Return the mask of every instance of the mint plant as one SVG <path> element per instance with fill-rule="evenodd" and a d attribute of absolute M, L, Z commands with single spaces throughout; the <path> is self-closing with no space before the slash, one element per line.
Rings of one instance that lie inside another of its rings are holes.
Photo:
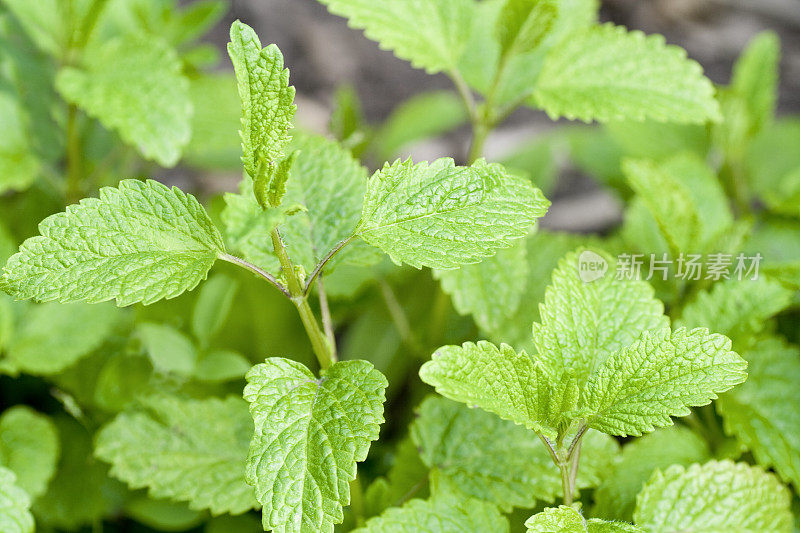
<path fill-rule="evenodd" d="M 34 3 L 0 0 L 0 86 L 0 111 L 10 132 L 0 144 L 1 192 L 0 220 L 0 334 L 0 397 L 13 405 L 0 413 L 0 529 L 8 532 L 152 529 L 218 532 L 577 531 L 792 531 L 800 476 L 796 382 L 800 369 L 795 327 L 799 229 L 792 201 L 800 162 L 789 149 L 798 134 L 794 119 L 773 119 L 780 43 L 769 33 L 757 37 L 738 60 L 729 86 L 715 87 L 683 50 L 657 36 L 597 22 L 597 2 L 588 0 L 441 0 L 377 2 L 322 0 L 329 10 L 413 66 L 451 78 L 454 90 L 420 94 L 399 106 L 384 123 L 367 123 L 352 87 L 337 91 L 327 137 L 295 125 L 295 92 L 280 49 L 237 20 L 230 29 L 231 74 L 207 71 L 216 59 L 198 39 L 225 11 L 222 3 L 139 0 Z M 537 227 L 551 205 L 548 196 L 565 165 L 578 169 L 621 198 L 623 223 L 593 235 L 560 233 Z M 486 140 L 522 106 L 600 126 L 561 125 L 493 161 L 485 157 Z M 214 196 L 194 195 L 152 179 L 129 179 L 180 162 L 198 169 L 233 169 L 242 176 L 237 191 Z M 467 122 L 472 133 L 463 153 L 426 162 L 400 157 L 411 142 L 447 133 Z M 698 276 L 688 275 L 694 256 L 710 259 Z M 650 276 L 631 271 L 637 257 L 649 260 Z M 762 256 L 756 272 L 743 261 Z"/>

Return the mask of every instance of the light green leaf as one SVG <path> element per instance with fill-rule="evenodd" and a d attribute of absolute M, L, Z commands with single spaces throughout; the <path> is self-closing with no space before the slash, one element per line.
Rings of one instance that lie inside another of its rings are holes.
<path fill-rule="evenodd" d="M 780 55 L 780 42 L 778 37 L 775 33 L 767 31 L 761 33 L 753 39 L 734 65 L 732 80 L 729 89 L 744 101 L 748 114 L 749 129 L 751 134 L 759 131 L 763 126 L 771 121 L 774 114 L 777 96 L 778 74 Z"/>
<path fill-rule="evenodd" d="M 610 356 L 590 378 L 582 395 L 583 413 L 590 427 L 614 435 L 637 435 L 673 424 L 669 416 L 684 416 L 690 413 L 689 406 L 703 405 L 746 379 L 745 369 L 747 364 L 739 355 L 730 350 L 730 340 L 721 335 L 709 334 L 708 330 L 699 328 L 689 331 L 683 328 L 673 331 L 665 328 L 659 331 L 646 332 L 635 342 Z"/>
<path fill-rule="evenodd" d="M 773 475 L 765 473 L 762 469 L 742 463 L 712 461 L 703 465 L 696 464 L 687 468 L 677 465 L 655 473 L 638 497 L 636 510 L 634 514 L 635 522 L 646 530 L 661 533 L 669 533 L 685 531 L 701 531 L 709 533 L 726 533 L 732 531 L 739 531 L 787 533 L 792 531 L 792 516 L 789 510 L 790 494 Z"/>
<path fill-rule="evenodd" d="M 430 397 L 417 410 L 417 416 L 411 428 L 412 437 L 425 464 L 438 473 L 440 483 L 444 480 L 468 496 L 492 502 L 507 513 L 514 507 L 533 508 L 538 500 L 552 502 L 561 495 L 561 478 L 543 444 L 535 434 L 526 429 L 479 409 L 471 409 L 463 405 L 438 397 Z M 589 488 L 597 485 L 609 470 L 618 449 L 616 442 L 608 436 L 591 431 L 582 439 L 582 460 L 576 484 L 577 488 Z"/>
<path fill-rule="evenodd" d="M 455 270 L 435 270 L 434 275 L 440 282 L 443 291 L 451 296 L 455 309 L 462 314 L 471 314 L 477 324 L 482 330 L 492 332 L 497 330 L 500 325 L 516 315 L 522 299 L 522 289 L 526 284 L 528 275 L 527 244 L 524 239 L 520 239 L 512 247 L 500 250 L 497 254 L 473 265 L 465 265 Z"/>
<path fill-rule="evenodd" d="M 226 73 L 214 73 L 200 76 L 191 80 L 189 94 L 194 110 L 191 129 L 192 133 L 191 139 L 184 151 L 184 162 L 197 167 L 211 169 L 239 170 L 241 166 L 241 142 L 237 133 L 241 124 L 242 105 L 237 92 L 237 85 L 234 75 Z"/>
<path fill-rule="evenodd" d="M 656 469 L 665 469 L 673 464 L 687 466 L 693 463 L 702 463 L 711 459 L 711 453 L 706 442 L 687 428 L 680 426 L 673 426 L 656 431 L 632 442 L 623 447 L 619 459 L 594 493 L 595 504 L 591 515 L 607 519 L 631 521 L 636 501 L 636 496 Z"/>
<path fill-rule="evenodd" d="M 572 507 L 562 505 L 556 508 L 549 508 L 530 517 L 525 523 L 528 533 L 631 533 L 642 532 L 643 530 L 634 525 L 623 522 L 610 522 L 595 518 L 586 520 L 578 510 Z"/>
<path fill-rule="evenodd" d="M 138 149 L 143 156 L 167 167 L 174 166 L 180 158 L 182 150 L 189 142 L 192 108 L 189 98 L 189 83 L 181 71 L 182 65 L 175 51 L 158 38 L 142 35 L 126 35 L 106 42 L 86 52 L 83 68 L 66 67 L 59 72 L 55 85 L 63 97 L 97 119 L 105 126 L 118 132 L 124 141 Z"/>
<path fill-rule="evenodd" d="M 536 102 L 553 118 L 564 117 L 586 121 L 637 120 L 653 119 L 666 122 L 702 123 L 720 118 L 719 106 L 715 100 L 713 84 L 703 76 L 700 64 L 686 58 L 684 49 L 665 44 L 664 38 L 659 35 L 646 36 L 638 31 L 628 32 L 624 27 L 605 24 L 572 34 L 549 54 L 542 69 L 535 94 Z"/>
<path fill-rule="evenodd" d="M 444 492 L 428 500 L 414 499 L 402 506 L 388 509 L 383 515 L 369 520 L 364 527 L 357 529 L 353 533 L 416 533 L 422 531 L 428 531 L 440 533 L 470 533 L 479 532 L 508 533 L 509 527 L 507 519 L 499 513 L 496 507 L 486 502 L 469 498 L 458 497 Z"/>
<path fill-rule="evenodd" d="M 77 29 L 81 27 L 81 20 L 89 4 L 86 0 L 65 3 L 59 0 L 41 0 L 34 2 L 23 0 L 2 0 L 2 2 L 14 16 L 31 39 L 41 50 L 54 57 L 62 56 L 73 31 L 77 34 Z"/>
<path fill-rule="evenodd" d="M 623 170 L 632 188 L 644 201 L 670 244 L 678 251 L 696 253 L 705 251 L 707 246 L 716 249 L 719 239 L 729 230 L 734 221 L 727 199 L 719 181 L 707 164 L 697 156 L 686 153 L 677 155 L 659 164 L 646 160 L 627 159 L 623 163 Z"/>
<path fill-rule="evenodd" d="M 352 235 L 360 217 L 367 177 L 366 171 L 350 153 L 334 142 L 317 135 L 297 134 L 288 147 L 292 150 L 300 150 L 288 181 L 284 205 L 299 204 L 308 209 L 285 218 L 277 209 L 263 211 L 252 193 L 252 180 L 247 177 L 242 181 L 239 195 L 229 194 L 225 195 L 226 207 L 223 216 L 229 235 L 247 259 L 277 274 L 279 267 L 269 236 L 271 228 L 281 223 L 281 231 L 288 252 L 293 261 L 311 272 L 315 266 L 336 244 Z M 370 263 L 376 255 L 365 245 L 351 244 L 334 257 L 329 265 L 334 266 L 338 263 Z"/>
<path fill-rule="evenodd" d="M 460 346 L 443 346 L 433 354 L 432 360 L 425 363 L 419 371 L 422 380 L 436 388 L 437 392 L 448 398 L 494 413 L 502 418 L 549 436 L 554 437 L 563 413 L 575 407 L 562 404 L 562 398 L 556 393 L 555 384 L 540 361 L 523 352 L 517 353 L 509 346 L 504 344 L 499 347 L 485 341 L 480 341 L 476 344 L 467 342 Z"/>
<path fill-rule="evenodd" d="M 0 418 L 0 464 L 14 472 L 17 478 L 17 485 L 29 494 L 32 498 L 36 498 L 45 492 L 47 486 L 54 474 L 59 455 L 59 444 L 56 429 L 49 418 L 25 406 L 15 406 L 3 412 Z"/>
<path fill-rule="evenodd" d="M 346 17 L 351 28 L 363 29 L 368 38 L 378 42 L 382 49 L 392 50 L 397 57 L 410 61 L 415 68 L 423 68 L 430 74 L 453 69 L 460 57 L 469 34 L 475 4 L 470 0 L 399 0 L 377 4 L 368 0 L 319 0 L 334 14 Z"/>
<path fill-rule="evenodd" d="M 501 46 L 501 55 L 509 56 L 529 52 L 538 46 L 551 29 L 558 15 L 558 3 L 553 0 L 506 0 L 495 24 L 495 35 Z"/>
<path fill-rule="evenodd" d="M 152 394 L 164 387 L 153 379 L 153 366 L 150 359 L 142 354 L 132 354 L 121 352 L 108 357 L 97 375 L 96 383 L 92 399 L 101 408 L 114 413 L 118 413 L 142 396 Z"/>
<path fill-rule="evenodd" d="M 233 304 L 233 300 L 239 288 L 239 283 L 233 278 L 223 274 L 217 274 L 206 281 L 201 288 L 194 306 L 192 316 L 192 332 L 202 345 L 207 345 L 213 337 L 217 334 L 227 318 Z"/>
<path fill-rule="evenodd" d="M 217 257 L 224 252 L 222 238 L 197 200 L 175 188 L 170 189 L 155 181 L 123 180 L 117 188 L 101 188 L 99 199 L 83 199 L 80 204 L 67 207 L 67 211 L 50 216 L 39 224 L 40 236 L 30 238 L 22 244 L 21 251 L 9 260 L 0 279 L 0 287 L 18 298 L 32 298 L 42 301 L 57 300 L 63 302 L 82 300 L 94 303 L 114 299 L 120 307 L 138 302 L 148 304 L 164 298 L 171 298 L 193 288 L 204 278 Z"/>
<path fill-rule="evenodd" d="M 413 164 L 410 160 L 387 164 L 370 179 L 367 187 L 359 233 L 367 242 L 382 249 L 398 264 L 403 262 L 418 268 L 424 266 L 443 269 L 452 269 L 464 264 L 475 263 L 503 248 L 511 246 L 511 240 L 524 236 L 536 220 L 545 213 L 549 203 L 529 181 L 509 174 L 499 165 L 480 160 L 469 167 L 456 167 L 452 159 L 443 158 L 430 163 Z"/>
<path fill-rule="evenodd" d="M 377 440 L 383 417 L 384 392 L 387 385 L 386 378 L 366 361 L 344 361 L 334 364 L 318 379 L 300 363 L 280 358 L 270 358 L 248 371 L 244 397 L 250 404 L 250 411 L 255 423 L 255 433 L 251 442 L 246 469 L 246 481 L 255 487 L 256 497 L 263 506 L 263 524 L 266 529 L 276 529 L 285 533 L 307 531 L 332 532 L 334 524 L 343 521 L 343 507 L 350 502 L 349 484 L 356 476 L 356 463 L 365 460 L 372 440 Z"/>
<path fill-rule="evenodd" d="M 224 513 L 239 514 L 257 506 L 252 490 L 244 481 L 244 466 L 252 424 L 245 404 L 240 398 L 189 400 L 166 396 L 155 396 L 142 401 L 148 410 L 123 412 L 101 429 L 96 438 L 95 455 L 113 466 L 109 472 L 135 489 L 148 488 L 150 496 L 189 502 L 190 509 L 209 509 L 214 515 Z"/>
<path fill-rule="evenodd" d="M 196 366 L 194 376 L 199 380 L 207 382 L 222 382 L 243 378 L 252 365 L 244 356 L 238 353 L 225 350 L 218 350 L 202 355 Z"/>
<path fill-rule="evenodd" d="M 689 328 L 703 326 L 714 332 L 729 336 L 739 349 L 743 349 L 753 336 L 763 331 L 770 318 L 790 305 L 793 293 L 777 282 L 762 278 L 758 280 L 744 280 L 730 279 L 716 284 L 709 290 L 700 292 L 684 307 L 677 324 Z"/>
<path fill-rule="evenodd" d="M 736 436 L 739 441 L 752 451 L 758 463 L 765 467 L 772 467 L 787 482 L 793 483 L 795 487 L 800 487 L 800 412 L 797 408 L 800 403 L 800 351 L 796 346 L 790 345 L 778 338 L 770 338 L 760 341 L 743 355 L 748 363 L 748 379 L 743 385 L 721 396 L 716 405 L 722 417 L 727 432 Z"/>
<path fill-rule="evenodd" d="M 197 359 L 197 352 L 190 339 L 179 331 L 167 325 L 146 322 L 138 324 L 134 333 L 141 341 L 145 351 L 149 356 L 156 371 L 164 373 L 172 373 L 183 376 L 188 376 L 193 373 Z"/>
<path fill-rule="evenodd" d="M 400 151 L 413 143 L 427 138 L 434 137 L 453 130 L 468 121 L 468 115 L 464 105 L 457 95 L 450 91 L 436 91 L 420 93 L 399 104 L 376 133 L 373 141 L 377 151 L 377 157 L 381 160 L 390 160 L 399 155 Z"/>
<path fill-rule="evenodd" d="M 611 355 L 630 344 L 646 331 L 665 327 L 669 323 L 663 312 L 663 304 L 655 298 L 652 288 L 642 280 L 618 280 L 614 271 L 616 266 L 610 257 L 588 250 L 567 254 L 552 273 L 552 281 L 545 292 L 544 302 L 540 307 L 541 323 L 533 323 L 533 341 L 539 353 L 538 358 L 552 371 L 571 369 L 581 388 L 591 374 L 602 365 Z M 591 280 L 602 271 L 587 271 L 590 265 L 608 269 L 597 279 Z"/>
<path fill-rule="evenodd" d="M 282 54 L 275 44 L 262 49 L 260 41 L 252 28 L 236 20 L 231 26 L 228 50 L 236 72 L 243 113 L 241 134 L 243 154 L 242 160 L 247 173 L 253 178 L 281 158 L 283 150 L 290 138 L 287 131 L 291 128 L 296 108 L 294 104 L 295 88 L 289 85 L 289 72 L 284 67 Z"/>
<path fill-rule="evenodd" d="M 29 307 L 11 341 L 7 351 L 7 358 L 19 371 L 36 375 L 54 375 L 69 367 L 101 346 L 111 333 L 121 315 L 117 309 L 106 305 L 94 306 L 80 303 L 66 304 L 51 303 Z"/>
<path fill-rule="evenodd" d="M 184 531 L 200 525 L 206 517 L 203 512 L 190 509 L 185 503 L 173 502 L 169 500 L 158 500 L 142 495 L 131 499 L 125 506 L 125 514 L 134 520 L 153 529 L 163 531 Z"/>
<path fill-rule="evenodd" d="M 31 499 L 29 495 L 16 484 L 16 477 L 12 471 L 0 466 L 0 529 L 5 533 L 33 533 L 35 529 L 33 517 L 30 512 Z"/>

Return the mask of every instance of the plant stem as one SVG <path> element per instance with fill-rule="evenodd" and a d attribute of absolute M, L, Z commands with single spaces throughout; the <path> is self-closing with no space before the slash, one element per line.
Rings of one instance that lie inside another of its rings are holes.
<path fill-rule="evenodd" d="M 573 502 L 573 493 L 572 486 L 570 482 L 571 478 L 570 469 L 568 464 L 564 462 L 559 462 L 559 469 L 561 474 L 563 498 L 563 504 L 567 506 L 571 506 Z"/>
<path fill-rule="evenodd" d="M 242 267 L 250 271 L 266 280 L 277 288 L 286 296 L 290 298 L 292 297 L 291 293 L 270 273 L 238 257 L 227 254 L 223 254 L 218 257 L 220 259 Z"/>
<path fill-rule="evenodd" d="M 292 263 L 287 253 L 277 228 L 270 231 L 274 250 L 280 262 L 291 296 L 291 300 L 295 305 L 319 363 L 322 370 L 326 370 L 337 360 L 335 354 L 311 309 L 308 303 L 306 295 Z"/>
<path fill-rule="evenodd" d="M 66 164 L 67 168 L 66 191 L 65 196 L 66 204 L 70 204 L 76 202 L 82 197 L 81 190 L 82 155 L 81 153 L 80 136 L 77 125 L 78 115 L 77 107 L 73 104 L 69 104 L 68 108 L 66 130 Z"/>
<path fill-rule="evenodd" d="M 467 161 L 470 165 L 482 156 L 485 142 L 491 130 L 491 129 L 485 122 L 479 122 L 473 125 L 473 135 L 468 154 L 468 158 Z"/>
<path fill-rule="evenodd" d="M 307 295 L 309 293 L 314 281 L 321 273 L 324 267 L 331 259 L 337 253 L 354 239 L 356 235 L 356 231 L 352 235 L 336 244 L 333 249 L 329 251 L 327 255 L 317 264 L 307 281 L 303 290 L 303 295 Z"/>
<path fill-rule="evenodd" d="M 334 330 L 326 292 L 325 292 L 322 275 L 320 275 L 317 284 L 317 290 L 320 307 L 323 326 L 329 344 L 334 357 L 337 355 L 336 344 Z"/>

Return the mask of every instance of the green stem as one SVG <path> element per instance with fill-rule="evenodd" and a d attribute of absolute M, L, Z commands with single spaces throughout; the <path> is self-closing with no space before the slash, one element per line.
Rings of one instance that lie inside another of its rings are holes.
<path fill-rule="evenodd" d="M 470 165 L 482 156 L 486 139 L 487 139 L 491 129 L 485 122 L 479 122 L 473 125 L 473 135 L 468 154 L 468 163 Z"/>
<path fill-rule="evenodd" d="M 567 506 L 571 506 L 573 502 L 573 494 L 572 487 L 570 483 L 571 477 L 570 471 L 568 463 L 563 462 L 559 462 L 559 469 L 561 474 L 563 498 L 563 504 Z"/>
<path fill-rule="evenodd" d="M 286 280 L 291 299 L 298 312 L 315 354 L 322 370 L 329 368 L 336 360 L 336 356 L 308 303 L 306 294 L 286 250 L 277 228 L 271 231 L 272 243 Z"/>
<path fill-rule="evenodd" d="M 70 104 L 68 107 L 66 130 L 66 164 L 67 168 L 66 191 L 65 195 L 67 205 L 76 202 L 82 197 L 81 190 L 82 156 L 80 141 L 80 136 L 77 123 L 78 119 L 78 111 L 76 105 Z"/>
<path fill-rule="evenodd" d="M 320 274 L 317 284 L 317 290 L 320 307 L 321 315 L 324 331 L 334 357 L 336 357 L 336 346 L 334 328 L 327 296 L 323 282 L 323 276 Z"/>

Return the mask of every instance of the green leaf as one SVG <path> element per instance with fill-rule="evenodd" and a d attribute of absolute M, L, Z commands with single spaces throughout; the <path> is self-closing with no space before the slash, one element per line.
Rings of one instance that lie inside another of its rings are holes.
<path fill-rule="evenodd" d="M 34 306 L 30 306 L 21 323 L 11 340 L 7 352 L 7 359 L 20 371 L 35 375 L 56 375 L 100 347 L 109 336 L 120 319 L 120 312 L 115 308 L 105 305 L 94 306 L 80 303 L 66 304 L 53 303 Z"/>
<path fill-rule="evenodd" d="M 422 461 L 418 450 L 412 439 L 407 437 L 402 440 L 394 447 L 393 462 L 387 474 L 374 480 L 367 488 L 365 492 L 365 516 L 369 517 L 380 514 L 387 508 L 399 506 L 412 498 L 427 498 L 429 494 L 428 480 L 429 474 L 429 469 Z"/>
<path fill-rule="evenodd" d="M 467 122 L 468 114 L 461 100 L 452 91 L 432 91 L 418 94 L 399 104 L 376 133 L 374 141 L 378 158 L 385 161 L 393 159 L 405 148 L 414 143 L 428 138 L 435 137 L 450 131 Z"/>
<path fill-rule="evenodd" d="M 252 28 L 236 20 L 231 26 L 228 50 L 236 72 L 243 113 L 241 134 L 243 155 L 242 159 L 246 172 L 255 179 L 264 166 L 269 166 L 281 159 L 283 150 L 290 138 L 287 131 L 291 128 L 296 108 L 294 104 L 295 88 L 289 85 L 289 72 L 284 67 L 282 54 L 275 44 L 262 49 L 260 41 Z"/>
<path fill-rule="evenodd" d="M 143 156 L 167 167 L 176 165 L 183 149 L 188 143 L 191 135 L 190 124 L 192 108 L 189 98 L 189 83 L 181 71 L 182 65 L 175 51 L 158 38 L 142 35 L 126 35 L 106 42 L 96 48 L 89 48 L 86 52 L 82 69 L 67 67 L 59 72 L 56 81 L 57 90 L 69 102 L 76 105 L 107 127 L 118 132 L 124 141 L 138 149 Z"/>
<path fill-rule="evenodd" d="M 695 297 L 685 305 L 677 324 L 689 328 L 702 326 L 731 338 L 737 348 L 743 349 L 753 336 L 763 331 L 770 318 L 790 305 L 793 293 L 777 282 L 762 278 L 757 280 L 747 280 L 741 281 L 733 279 L 716 283 L 711 289 L 697 293 Z"/>
<path fill-rule="evenodd" d="M 425 400 L 417 410 L 417 416 L 411 428 L 412 437 L 425 464 L 438 473 L 440 482 L 444 479 L 468 496 L 492 502 L 506 512 L 515 507 L 531 508 L 536 505 L 537 500 L 552 502 L 562 494 L 561 478 L 542 442 L 530 431 L 479 409 L 471 409 L 463 405 L 438 397 L 432 397 Z M 618 449 L 616 442 L 610 437 L 591 431 L 582 440 L 582 460 L 576 485 L 579 489 L 595 487 L 609 470 Z"/>
<path fill-rule="evenodd" d="M 712 458 L 706 442 L 687 428 L 680 426 L 674 426 L 656 431 L 632 442 L 623 447 L 619 459 L 594 493 L 595 504 L 591 515 L 607 519 L 631 521 L 636 501 L 636 496 L 656 469 L 665 469 L 674 464 L 688 466 L 693 463 L 702 463 Z"/>
<path fill-rule="evenodd" d="M 382 249 L 397 263 L 405 263 L 418 268 L 424 266 L 443 269 L 452 269 L 464 264 L 475 263 L 503 248 L 511 246 L 511 240 L 524 236 L 536 220 L 545 213 L 549 203 L 529 181 L 509 174 L 499 165 L 480 160 L 469 167 L 456 167 L 452 159 L 443 158 L 430 163 L 414 164 L 409 160 L 387 164 L 369 180 L 358 232 L 367 242 Z"/>
<path fill-rule="evenodd" d="M 549 508 L 530 517 L 525 523 L 528 533 L 634 533 L 644 531 L 638 527 L 624 522 L 610 522 L 595 518 L 586 520 L 576 508 L 562 505 L 556 508 Z"/>
<path fill-rule="evenodd" d="M 223 382 L 238 379 L 243 379 L 246 373 L 251 367 L 249 360 L 239 353 L 225 350 L 218 350 L 202 355 L 196 366 L 194 375 L 198 380 L 212 383 L 217 382 Z"/>
<path fill-rule="evenodd" d="M 743 355 L 748 362 L 748 379 L 743 385 L 721 396 L 716 405 L 722 417 L 727 433 L 732 434 L 753 453 L 758 463 L 765 467 L 772 467 L 787 482 L 793 483 L 795 487 L 800 487 L 800 413 L 796 407 L 800 404 L 800 391 L 797 386 L 800 381 L 800 349 L 777 338 L 769 338 L 760 341 Z"/>
<path fill-rule="evenodd" d="M 0 120 L 3 124 L 4 133 L 0 140 L 0 194 L 9 190 L 20 191 L 26 189 L 33 183 L 39 174 L 40 162 L 34 153 L 30 141 L 30 136 L 27 126 L 27 118 L 21 103 L 11 95 L 0 91 Z"/>
<path fill-rule="evenodd" d="M 476 323 L 482 330 L 493 332 L 503 323 L 516 315 L 522 299 L 522 289 L 526 284 L 528 275 L 527 244 L 522 238 L 509 248 L 500 250 L 497 254 L 473 265 L 465 265 L 455 270 L 435 270 L 434 275 L 440 282 L 443 291 L 451 296 L 455 308 L 459 313 L 472 315 Z"/>
<path fill-rule="evenodd" d="M 12 471 L 0 466 L 0 528 L 5 533 L 33 533 L 35 529 L 33 517 L 30 512 L 31 499 L 29 495 L 16 484 L 16 477 Z"/>
<path fill-rule="evenodd" d="M 309 273 L 323 257 L 341 241 L 353 235 L 360 217 L 367 177 L 366 169 L 348 152 L 336 143 L 317 135 L 297 134 L 288 148 L 299 151 L 288 181 L 284 205 L 302 204 L 307 210 L 285 218 L 278 210 L 262 211 L 252 192 L 252 181 L 248 176 L 242 181 L 239 195 L 229 194 L 225 195 L 226 207 L 223 216 L 229 235 L 247 259 L 276 274 L 280 268 L 269 238 L 270 229 L 281 223 L 281 231 L 288 252 L 294 263 L 302 265 Z M 369 263 L 374 256 L 368 247 L 351 244 L 334 257 L 329 265 L 334 266 L 338 263 Z"/>
<path fill-rule="evenodd" d="M 192 133 L 191 139 L 184 151 L 184 162 L 196 167 L 207 169 L 239 170 L 241 166 L 241 142 L 237 133 L 241 124 L 242 105 L 238 95 L 235 77 L 227 73 L 214 73 L 200 76 L 191 80 L 189 94 L 194 110 L 191 129 Z"/>
<path fill-rule="evenodd" d="M 745 369 L 747 364 L 739 355 L 730 350 L 730 339 L 700 328 L 689 331 L 683 328 L 673 331 L 665 329 L 646 332 L 635 342 L 610 356 L 590 378 L 582 397 L 583 413 L 590 427 L 614 435 L 637 435 L 673 424 L 669 416 L 684 416 L 690 413 L 689 406 L 703 405 L 746 379 Z"/>
<path fill-rule="evenodd" d="M 200 525 L 206 517 L 203 512 L 191 510 L 186 504 L 173 502 L 168 500 L 157 500 L 144 495 L 132 499 L 125 504 L 125 514 L 134 520 L 156 530 L 167 531 L 184 531 Z"/>
<path fill-rule="evenodd" d="M 523 352 L 517 353 L 509 346 L 504 344 L 499 347 L 485 341 L 480 341 L 476 344 L 468 342 L 460 346 L 443 346 L 433 354 L 433 358 L 422 366 L 419 373 L 422 380 L 436 388 L 437 392 L 448 398 L 481 408 L 529 429 L 554 437 L 563 412 L 571 410 L 569 405 L 562 405 L 562 399 L 555 392 L 555 384 L 540 361 Z"/>
<path fill-rule="evenodd" d="M 635 341 L 645 331 L 663 328 L 669 323 L 663 312 L 663 304 L 654 297 L 653 290 L 646 282 L 637 280 L 618 280 L 614 273 L 615 265 L 609 257 L 590 250 L 571 253 L 564 257 L 553 272 L 552 281 L 545 292 L 544 302 L 540 307 L 541 323 L 533 323 L 533 341 L 539 353 L 538 358 L 553 371 L 571 369 L 581 388 L 592 373 L 602 366 L 611 355 Z M 591 265 L 607 266 L 605 273 L 597 279 L 591 279 L 601 272 L 584 270 Z"/>
<path fill-rule="evenodd" d="M 146 322 L 138 324 L 134 333 L 141 341 L 145 351 L 151 359 L 153 367 L 157 372 L 172 373 L 182 376 L 188 376 L 193 373 L 197 359 L 197 352 L 191 340 L 181 332 L 167 325 Z"/>
<path fill-rule="evenodd" d="M 771 121 L 774 114 L 777 96 L 778 74 L 780 55 L 780 42 L 778 37 L 774 32 L 765 31 L 756 36 L 749 44 L 734 66 L 730 90 L 744 101 L 748 114 L 748 120 L 751 134 L 759 131 L 763 126 Z"/>
<path fill-rule="evenodd" d="M 217 274 L 208 279 L 201 288 L 194 306 L 192 316 L 192 332 L 201 345 L 207 345 L 210 341 L 220 330 L 228 316 L 233 305 L 233 300 L 239 288 L 239 283 L 233 278 L 223 274 Z"/>
<path fill-rule="evenodd" d="M 378 42 L 382 49 L 392 50 L 397 57 L 409 61 L 416 68 L 423 68 L 430 74 L 454 69 L 468 37 L 475 4 L 470 0 L 433 0 L 423 3 L 412 0 L 398 0 L 388 3 L 377 4 L 368 0 L 320 0 L 331 13 L 347 18 L 351 27 L 364 30 L 365 35 L 370 39 Z"/>
<path fill-rule="evenodd" d="M 538 46 L 551 29 L 558 15 L 558 4 L 553 0 L 506 0 L 495 24 L 495 35 L 501 46 L 501 55 L 507 56 L 529 52 Z"/>
<path fill-rule="evenodd" d="M 113 413 L 118 413 L 142 396 L 152 394 L 163 387 L 153 379 L 153 366 L 150 359 L 142 354 L 132 354 L 121 352 L 108 357 L 97 374 L 96 383 L 92 398 L 99 407 Z"/>
<path fill-rule="evenodd" d="M 508 533 L 509 527 L 507 519 L 499 513 L 496 507 L 486 502 L 469 498 L 464 498 L 445 493 L 426 500 L 414 499 L 402 506 L 388 509 L 383 515 L 370 519 L 363 528 L 355 529 L 354 533 L 416 533 L 420 531 L 435 531 L 439 533 L 466 533 L 479 532 Z"/>
<path fill-rule="evenodd" d="M 54 57 L 61 57 L 68 44 L 72 32 L 81 26 L 80 22 L 85 12 L 89 2 L 83 1 L 71 2 L 67 4 L 58 0 L 42 0 L 35 2 L 31 2 L 24 0 L 2 0 L 2 4 L 11 12 L 31 39 L 41 50 Z"/>
<path fill-rule="evenodd" d="M 784 117 L 765 126 L 749 145 L 745 157 L 745 162 L 749 183 L 755 192 L 772 210 L 796 217 L 800 215 L 797 199 L 800 195 L 800 153 L 792 148 L 800 142 L 800 121 L 795 117 Z"/>
<path fill-rule="evenodd" d="M 133 489 L 148 488 L 150 496 L 189 502 L 191 510 L 209 509 L 213 515 L 224 513 L 240 514 L 257 506 L 252 490 L 244 481 L 244 467 L 252 424 L 245 404 L 240 398 L 189 400 L 166 396 L 156 396 L 144 400 L 147 411 L 131 411 L 122 413 L 101 429 L 96 438 L 95 456 L 113 465 L 109 473 L 125 482 Z"/>
<path fill-rule="evenodd" d="M 107 476 L 107 467 L 92 456 L 92 435 L 74 419 L 62 415 L 54 419 L 59 435 L 62 453 L 56 475 L 50 483 L 47 492 L 34 502 L 34 513 L 40 526 L 72 531 L 99 521 L 104 517 L 118 512 L 127 493 L 123 485 Z"/>
<path fill-rule="evenodd" d="M 696 464 L 687 468 L 678 465 L 656 472 L 639 495 L 634 515 L 636 523 L 647 530 L 668 533 L 684 531 L 701 531 L 711 533 L 723 533 L 733 531 L 768 531 L 778 533 L 792 531 L 792 516 L 789 510 L 790 494 L 773 475 L 765 473 L 762 469 L 742 463 L 712 461 L 703 465 Z"/>
<path fill-rule="evenodd" d="M 350 502 L 349 484 L 356 476 L 356 463 L 366 459 L 371 441 L 376 440 L 383 417 L 384 392 L 387 385 L 386 378 L 367 361 L 344 361 L 334 364 L 318 379 L 300 363 L 280 358 L 270 358 L 248 371 L 244 397 L 250 404 L 250 411 L 255 423 L 255 433 L 251 442 L 246 469 L 246 480 L 255 487 L 257 500 L 263 504 L 263 528 L 290 532 L 309 531 L 332 532 L 334 524 L 343 521 L 343 507 Z"/>
<path fill-rule="evenodd" d="M 118 188 L 101 188 L 99 199 L 83 199 L 80 204 L 67 207 L 67 211 L 50 216 L 38 225 L 41 235 L 28 239 L 21 245 L 21 251 L 9 260 L 0 279 L 0 287 L 18 298 L 32 298 L 42 301 L 57 300 L 61 302 L 84 300 L 92 303 L 115 299 L 120 306 L 141 302 L 148 304 L 164 298 L 171 298 L 193 288 L 204 278 L 217 257 L 224 252 L 222 238 L 197 200 L 175 188 L 170 189 L 155 181 L 122 180 Z"/>
<path fill-rule="evenodd" d="M 681 252 L 700 253 L 710 247 L 716 250 L 721 236 L 730 231 L 733 219 L 725 194 L 716 176 L 706 163 L 697 156 L 686 153 L 677 155 L 659 164 L 646 160 L 624 160 L 623 170 L 632 188 L 642 198 L 658 224 L 662 232 L 674 249 Z"/>
<path fill-rule="evenodd" d="M 45 492 L 47 486 L 54 474 L 59 455 L 59 445 L 57 431 L 50 419 L 26 406 L 15 406 L 3 412 L 0 418 L 0 464 L 15 473 L 17 480 L 16 484 L 34 499 Z"/>
<path fill-rule="evenodd" d="M 624 27 L 605 24 L 574 33 L 549 53 L 541 72 L 535 94 L 536 102 L 553 118 L 563 117 L 585 121 L 596 120 L 602 122 L 628 119 L 637 120 L 652 119 L 667 122 L 702 123 L 720 118 L 719 106 L 715 100 L 713 84 L 703 76 L 700 64 L 686 58 L 684 49 L 665 44 L 664 38 L 659 35 L 646 36 L 638 31 L 628 32 Z"/>

